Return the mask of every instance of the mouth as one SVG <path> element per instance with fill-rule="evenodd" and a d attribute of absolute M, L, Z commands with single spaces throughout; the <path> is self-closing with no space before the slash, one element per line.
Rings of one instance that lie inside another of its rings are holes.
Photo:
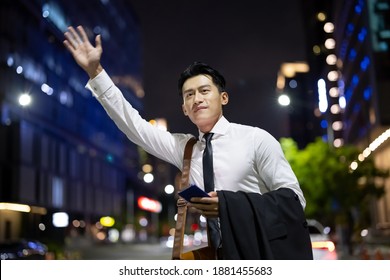
<path fill-rule="evenodd" d="M 204 106 L 197 106 L 199 107 L 195 107 L 194 110 L 195 113 L 199 111 L 208 108 Z"/>

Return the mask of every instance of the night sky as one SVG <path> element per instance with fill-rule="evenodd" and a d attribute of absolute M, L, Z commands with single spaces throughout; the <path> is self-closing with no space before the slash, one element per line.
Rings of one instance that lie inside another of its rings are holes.
<path fill-rule="evenodd" d="M 197 134 L 197 129 L 181 111 L 181 101 L 177 89 L 177 80 L 180 73 L 193 61 L 201 61 L 207 63 L 221 72 L 226 78 L 230 101 L 224 110 L 225 115 L 230 121 L 264 128 L 276 137 L 287 136 L 286 115 L 283 110 L 277 103 L 275 89 L 277 72 L 281 63 L 305 60 L 304 43 L 304 35 L 302 29 L 301 0 L 282 0 L 262 1 L 258 0 L 222 1 L 200 0 L 196 1 L 174 0 L 163 1 L 135 0 L 131 2 L 139 19 L 143 49 L 143 82 L 146 95 L 144 117 L 148 119 L 162 116 L 168 120 L 168 129 L 172 132 L 181 132 Z"/>

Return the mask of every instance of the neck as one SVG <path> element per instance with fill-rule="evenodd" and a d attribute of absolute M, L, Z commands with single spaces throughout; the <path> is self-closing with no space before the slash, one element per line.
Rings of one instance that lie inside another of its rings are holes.
<path fill-rule="evenodd" d="M 199 130 L 200 131 L 205 134 L 206 133 L 210 132 L 212 129 L 216 124 L 222 116 L 222 113 L 218 118 L 218 119 L 212 122 L 208 122 L 203 124 L 201 124 L 197 126 Z"/>

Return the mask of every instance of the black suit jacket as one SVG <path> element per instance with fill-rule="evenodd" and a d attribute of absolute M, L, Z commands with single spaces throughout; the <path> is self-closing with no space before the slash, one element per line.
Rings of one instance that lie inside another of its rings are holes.
<path fill-rule="evenodd" d="M 291 189 L 283 188 L 262 195 L 254 193 L 223 191 L 218 191 L 220 223 L 222 238 L 222 242 L 223 258 L 235 260 L 242 259 L 262 259 L 273 260 L 275 259 L 286 260 L 292 259 L 297 260 L 302 260 L 313 259 L 311 243 L 304 212 L 297 196 Z"/>

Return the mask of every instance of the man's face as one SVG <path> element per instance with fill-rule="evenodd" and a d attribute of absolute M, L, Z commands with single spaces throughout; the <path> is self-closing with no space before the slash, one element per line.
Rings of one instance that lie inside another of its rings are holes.
<path fill-rule="evenodd" d="M 192 122 L 203 132 L 209 132 L 222 115 L 222 106 L 228 103 L 228 94 L 225 92 L 219 93 L 218 88 L 214 84 L 211 77 L 207 75 L 197 75 L 186 80 L 184 83 L 182 88 L 183 102 L 182 108 L 185 115 L 189 117 Z"/>

